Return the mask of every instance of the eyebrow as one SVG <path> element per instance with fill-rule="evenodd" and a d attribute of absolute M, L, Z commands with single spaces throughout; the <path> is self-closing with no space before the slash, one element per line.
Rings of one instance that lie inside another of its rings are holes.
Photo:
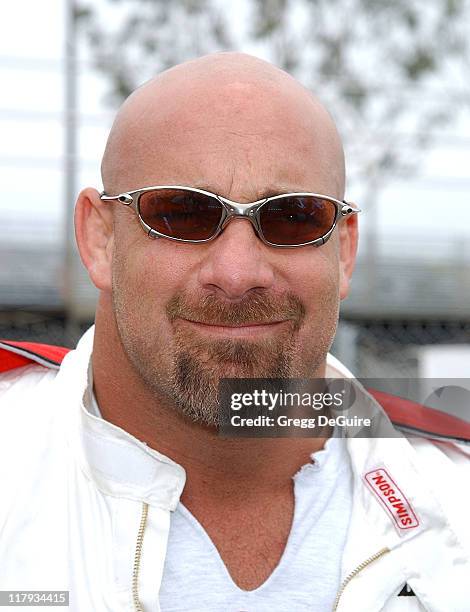
<path fill-rule="evenodd" d="M 280 195 L 286 193 L 304 193 L 302 192 L 315 193 L 307 189 L 303 189 L 290 187 L 286 186 L 279 185 L 277 186 L 269 186 L 264 189 L 263 192 L 257 192 L 256 198 L 251 201 L 256 201 L 274 196 Z M 219 193 L 211 186 L 205 183 L 195 183 L 192 187 L 213 193 L 214 194 L 223 196 L 229 199 L 232 199 L 225 195 Z"/>

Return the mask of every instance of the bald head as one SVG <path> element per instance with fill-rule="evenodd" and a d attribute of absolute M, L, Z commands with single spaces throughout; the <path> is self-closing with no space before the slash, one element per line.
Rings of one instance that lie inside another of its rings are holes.
<path fill-rule="evenodd" d="M 181 64 L 162 73 L 139 88 L 128 98 L 119 111 L 110 133 L 102 163 L 102 180 L 107 192 L 117 192 L 157 184 L 178 184 L 211 188 L 222 195 L 249 201 L 270 191 L 289 189 L 293 191 L 308 190 L 326 193 L 342 198 L 344 190 L 344 159 L 341 141 L 331 116 L 314 96 L 287 73 L 260 59 L 240 53 L 221 53 L 207 56 Z M 278 163 L 283 156 L 290 160 L 289 166 Z"/>

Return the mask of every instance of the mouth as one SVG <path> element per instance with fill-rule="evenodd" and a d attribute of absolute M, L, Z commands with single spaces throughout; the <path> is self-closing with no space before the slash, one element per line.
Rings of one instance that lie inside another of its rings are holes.
<path fill-rule="evenodd" d="M 233 324 L 213 324 L 181 318 L 177 320 L 185 326 L 189 326 L 198 330 L 203 333 L 219 337 L 242 338 L 251 338 L 266 335 L 280 330 L 292 323 L 290 319 L 264 323 L 254 322 L 244 323 L 243 325 Z"/>

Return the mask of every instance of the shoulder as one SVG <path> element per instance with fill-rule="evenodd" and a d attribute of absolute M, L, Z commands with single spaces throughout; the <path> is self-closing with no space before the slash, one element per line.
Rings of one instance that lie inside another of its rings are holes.
<path fill-rule="evenodd" d="M 407 437 L 414 455 L 413 468 L 421 484 L 432 494 L 434 501 L 441 510 L 458 541 L 464 546 L 466 550 L 470 552 L 470 535 L 468 527 L 468 516 L 470 505 L 470 489 L 467 485 L 470 481 L 470 446 L 456 441 L 443 441 L 411 436 Z"/>
<path fill-rule="evenodd" d="M 2 499 L 0 506 L 0 524 L 13 519 L 12 525 L 16 525 L 14 517 L 23 517 L 25 511 L 29 521 L 35 514 L 35 505 L 31 506 L 31 500 L 41 498 L 41 492 L 48 488 L 53 480 L 51 476 L 61 470 L 65 464 L 63 450 L 65 446 L 63 419 L 60 414 L 64 412 L 64 397 L 61 402 L 57 401 L 56 379 L 59 372 L 59 364 L 48 362 L 47 354 L 32 354 L 27 351 L 37 348 L 31 345 L 27 347 L 0 343 L 0 487 Z"/>
<path fill-rule="evenodd" d="M 8 512 L 12 504 L 16 504 L 18 499 L 38 491 L 40 487 L 46 486 L 49 479 L 46 475 L 61 467 L 67 442 L 65 435 L 67 399 L 67 395 L 58 391 L 59 364 L 47 363 L 47 355 L 34 355 L 23 353 L 24 346 L 18 347 L 9 345 L 5 348 L 0 342 L 0 393 L 0 487 L 3 496 L 0 511 L 0 525 L 2 521 L 2 511 Z M 23 358 L 20 363 L 16 357 Z M 30 344 L 27 350 L 34 348 Z M 10 356 L 15 356 L 15 362 Z"/>
<path fill-rule="evenodd" d="M 47 433 L 51 427 L 57 413 L 57 402 L 52 401 L 54 391 L 53 387 L 57 372 L 38 365 L 30 365 L 0 374 L 0 457 L 7 457 L 12 458 L 24 453 L 28 448 L 28 454 L 33 455 L 33 449 L 47 438 Z"/>
<path fill-rule="evenodd" d="M 411 439 L 424 439 L 443 444 L 437 445 L 443 448 L 452 447 L 458 448 L 465 452 L 465 448 L 470 456 L 470 422 L 465 418 L 457 417 L 453 412 L 456 406 L 446 405 L 446 409 L 437 409 L 425 403 L 420 403 L 406 398 L 376 390 L 368 387 L 367 391 L 385 412 L 395 427 Z M 461 411 L 468 415 L 470 408 L 465 406 L 465 410 Z"/>
<path fill-rule="evenodd" d="M 39 391 L 50 385 L 57 375 L 57 370 L 52 370 L 36 364 L 30 364 L 0 373 L 0 410 L 8 405 L 20 407 L 20 404 L 30 396 L 32 397 Z"/>
<path fill-rule="evenodd" d="M 327 376 L 334 378 L 338 377 L 351 380 L 359 384 L 359 388 L 376 403 L 387 416 L 394 428 L 400 431 L 418 447 L 420 440 L 425 440 L 424 446 L 439 449 L 446 455 L 460 457 L 470 457 L 470 394 L 466 394 L 464 403 L 459 397 L 458 407 L 453 397 L 442 396 L 439 408 L 435 408 L 427 401 L 420 402 L 411 400 L 404 396 L 382 391 L 370 386 L 376 381 L 364 379 L 357 379 L 340 361 L 328 353 L 327 364 Z"/>
<path fill-rule="evenodd" d="M 470 444 L 455 440 L 437 440 L 428 438 L 421 436 L 407 436 L 408 441 L 419 459 L 423 469 L 431 474 L 433 478 L 440 474 L 444 477 L 449 477 L 449 473 L 466 478 L 467 482 L 470 477 Z"/>
<path fill-rule="evenodd" d="M 64 348 L 34 343 L 5 341 L 0 341 L 0 409 L 1 429 L 6 432 L 17 423 L 26 426 L 25 418 L 34 418 L 38 416 L 38 408 L 41 403 L 41 417 L 45 418 L 44 405 L 47 413 L 47 396 L 57 375 L 62 359 L 69 350 Z"/>
<path fill-rule="evenodd" d="M 470 506 L 470 490 L 468 486 L 470 479 L 470 423 L 451 414 L 428 406 L 388 394 L 380 394 L 380 398 L 374 391 L 375 398 L 380 403 L 392 423 L 405 437 L 408 443 L 409 453 L 402 447 L 403 459 L 408 462 L 408 466 L 420 483 L 434 494 L 434 498 L 459 534 L 468 533 L 468 510 Z M 466 546 L 470 546 L 469 538 Z"/>
<path fill-rule="evenodd" d="M 32 342 L 14 341 L 0 339 L 0 373 L 13 370 L 32 363 L 36 363 L 51 369 L 58 369 L 65 356 L 71 350 L 65 347 Z"/>

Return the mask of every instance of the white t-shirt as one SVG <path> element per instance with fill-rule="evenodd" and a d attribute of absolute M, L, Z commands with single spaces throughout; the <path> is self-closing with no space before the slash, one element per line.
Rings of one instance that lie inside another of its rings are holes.
<path fill-rule="evenodd" d="M 251 591 L 243 591 L 232 580 L 216 548 L 201 525 L 181 502 L 172 514 L 167 551 L 160 593 L 161 612 L 324 612 L 332 610 L 335 598 L 340 586 L 341 559 L 348 527 L 352 502 L 352 471 L 344 438 L 330 438 L 323 449 L 311 455 L 312 462 L 303 466 L 293 478 L 295 501 L 294 518 L 286 547 L 278 565 L 262 585 Z M 94 396 L 92 406 L 88 407 L 89 411 L 97 416 L 101 416 Z"/>

